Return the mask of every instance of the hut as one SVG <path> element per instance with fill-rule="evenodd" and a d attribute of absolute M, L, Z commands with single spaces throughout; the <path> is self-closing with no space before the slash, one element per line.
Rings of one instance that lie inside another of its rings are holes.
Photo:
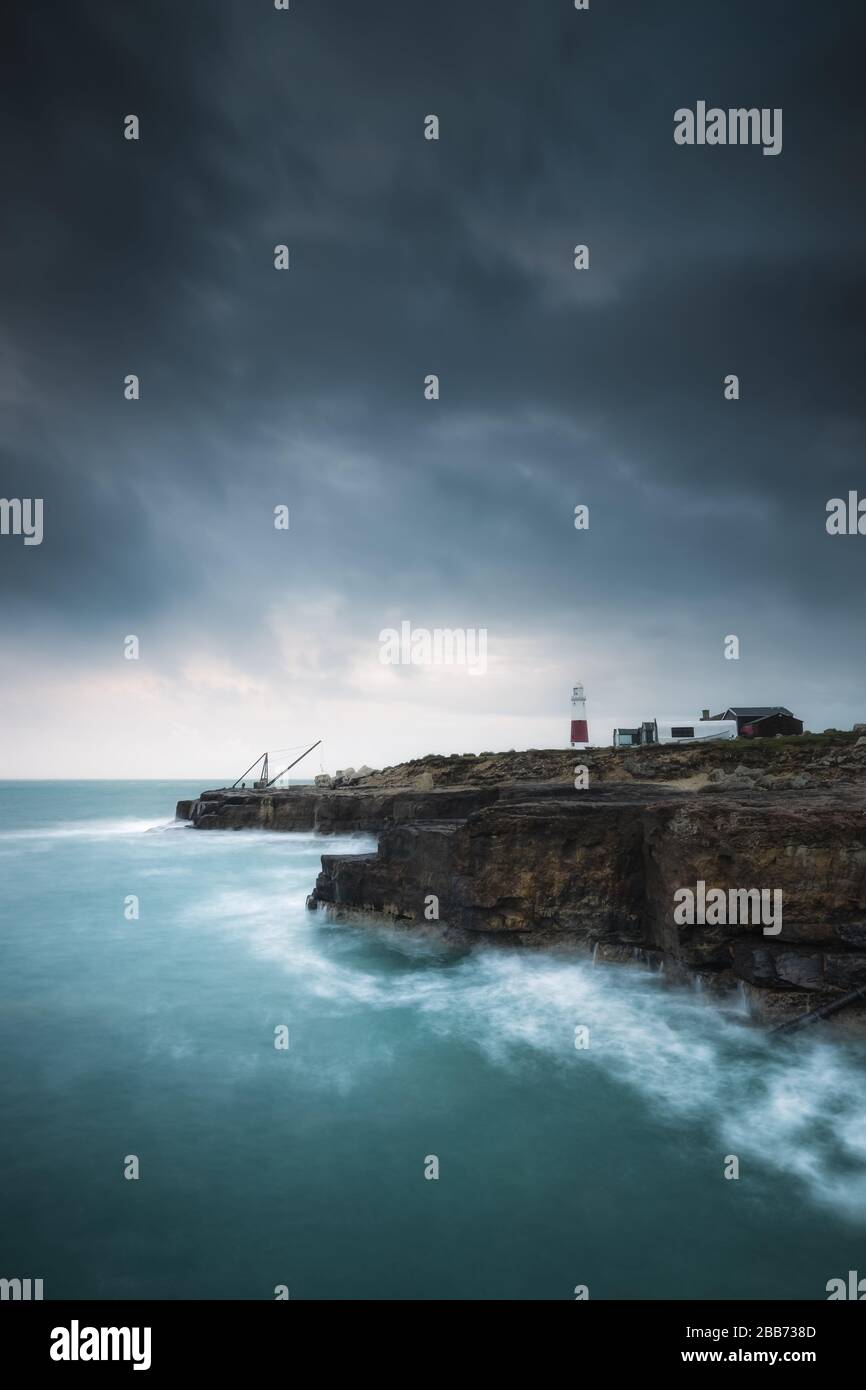
<path fill-rule="evenodd" d="M 778 734 L 787 735 L 798 735 L 803 733 L 803 722 L 794 716 L 791 711 L 784 707 L 731 707 L 723 712 L 712 716 L 705 710 L 702 715 L 702 720 L 736 720 L 738 737 L 770 737 Z"/>

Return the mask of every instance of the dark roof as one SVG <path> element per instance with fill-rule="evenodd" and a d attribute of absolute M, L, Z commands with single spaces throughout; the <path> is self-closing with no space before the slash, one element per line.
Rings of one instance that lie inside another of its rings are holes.
<path fill-rule="evenodd" d="M 793 717 L 792 712 L 784 707 L 730 707 L 724 712 L 735 717 L 755 720 L 759 720 L 772 715 L 782 715 Z M 716 716 L 717 719 L 724 716 Z"/>

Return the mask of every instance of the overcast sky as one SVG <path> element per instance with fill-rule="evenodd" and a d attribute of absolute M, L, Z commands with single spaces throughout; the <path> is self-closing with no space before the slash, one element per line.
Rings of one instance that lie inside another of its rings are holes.
<path fill-rule="evenodd" d="M 864 111 L 862 2 L 593 0 L 587 13 L 562 0 L 294 0 L 286 14 L 266 0 L 88 0 L 53 4 L 19 0 L 0 56 L 3 189 L 0 338 L 0 496 L 45 498 L 43 544 L 0 535 L 2 776 L 237 776 L 260 750 L 324 739 L 304 770 L 390 763 L 423 753 L 567 745 L 571 684 L 585 682 L 592 738 L 607 741 L 612 725 L 739 704 L 785 704 L 815 729 L 864 720 L 866 537 L 827 535 L 826 501 L 866 487 L 864 463 Z M 698 103 L 783 109 L 783 150 L 675 145 L 674 111 Z M 382 665 L 379 632 L 401 624 L 487 630 L 488 671 Z M 141 400 L 124 400 L 126 374 L 140 375 Z M 573 269 L 575 244 L 590 246 L 590 269 Z M 726 374 L 739 374 L 741 399 L 724 400 Z M 440 400 L 424 400 L 427 374 L 440 375 Z M 140 140 L 123 139 L 126 115 L 140 117 Z M 424 140 L 426 115 L 440 117 L 440 140 Z M 575 505 L 590 507 L 589 530 L 574 530 Z M 290 270 L 273 268 L 278 243 L 290 247 Z M 726 635 L 739 636 L 740 660 L 724 659 Z M 274 529 L 277 505 L 290 507 L 290 530 Z M 123 658 L 128 634 L 140 641 L 138 661 Z"/>

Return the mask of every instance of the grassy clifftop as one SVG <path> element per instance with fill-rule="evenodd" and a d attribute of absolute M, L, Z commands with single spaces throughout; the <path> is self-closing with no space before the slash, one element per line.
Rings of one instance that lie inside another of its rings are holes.
<path fill-rule="evenodd" d="M 866 771 L 866 743 L 857 732 L 832 732 L 773 738 L 743 739 L 680 746 L 656 745 L 629 749 L 593 748 L 582 750 L 557 749 L 430 755 L 376 771 L 359 780 L 356 785 L 369 788 L 480 786 L 509 782 L 546 783 L 573 783 L 575 766 L 587 766 L 592 782 L 631 781 L 683 782 L 691 780 L 712 785 L 731 777 L 808 778 L 798 786 L 858 777 Z"/>

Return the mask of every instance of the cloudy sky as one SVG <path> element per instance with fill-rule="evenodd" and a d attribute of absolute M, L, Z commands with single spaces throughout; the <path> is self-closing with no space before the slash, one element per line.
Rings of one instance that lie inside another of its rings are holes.
<path fill-rule="evenodd" d="M 0 535 L 0 776 L 222 776 L 240 773 L 258 751 L 323 738 L 323 767 L 391 763 L 420 753 L 567 745 L 571 684 L 585 681 L 592 736 L 605 742 L 613 724 L 740 703 L 785 703 L 816 729 L 864 719 L 866 537 L 827 536 L 826 501 L 866 486 L 864 463 L 864 105 L 861 2 L 593 0 L 587 13 L 565 0 L 296 0 L 286 14 L 267 0 L 18 0 L 1 56 L 3 190 L 0 339 L 0 496 L 44 498 L 44 543 Z M 783 153 L 771 158 L 754 147 L 678 147 L 673 112 L 697 104 L 783 108 Z M 488 672 L 382 665 L 379 632 L 401 624 L 488 630 Z M 723 399 L 726 374 L 740 375 L 740 401 Z M 124 400 L 126 374 L 140 375 L 141 400 Z M 590 270 L 573 269 L 575 244 L 590 246 Z M 290 247 L 291 269 L 274 269 L 274 245 Z M 140 117 L 140 140 L 123 139 L 127 114 Z M 424 140 L 426 115 L 440 117 L 440 140 Z M 590 507 L 589 530 L 574 530 L 575 505 Z M 440 376 L 440 400 L 424 399 L 427 374 Z M 724 659 L 726 635 L 739 636 L 740 660 Z M 277 505 L 290 507 L 290 530 L 274 529 Z M 124 637 L 139 638 L 140 660 L 124 659 Z"/>

